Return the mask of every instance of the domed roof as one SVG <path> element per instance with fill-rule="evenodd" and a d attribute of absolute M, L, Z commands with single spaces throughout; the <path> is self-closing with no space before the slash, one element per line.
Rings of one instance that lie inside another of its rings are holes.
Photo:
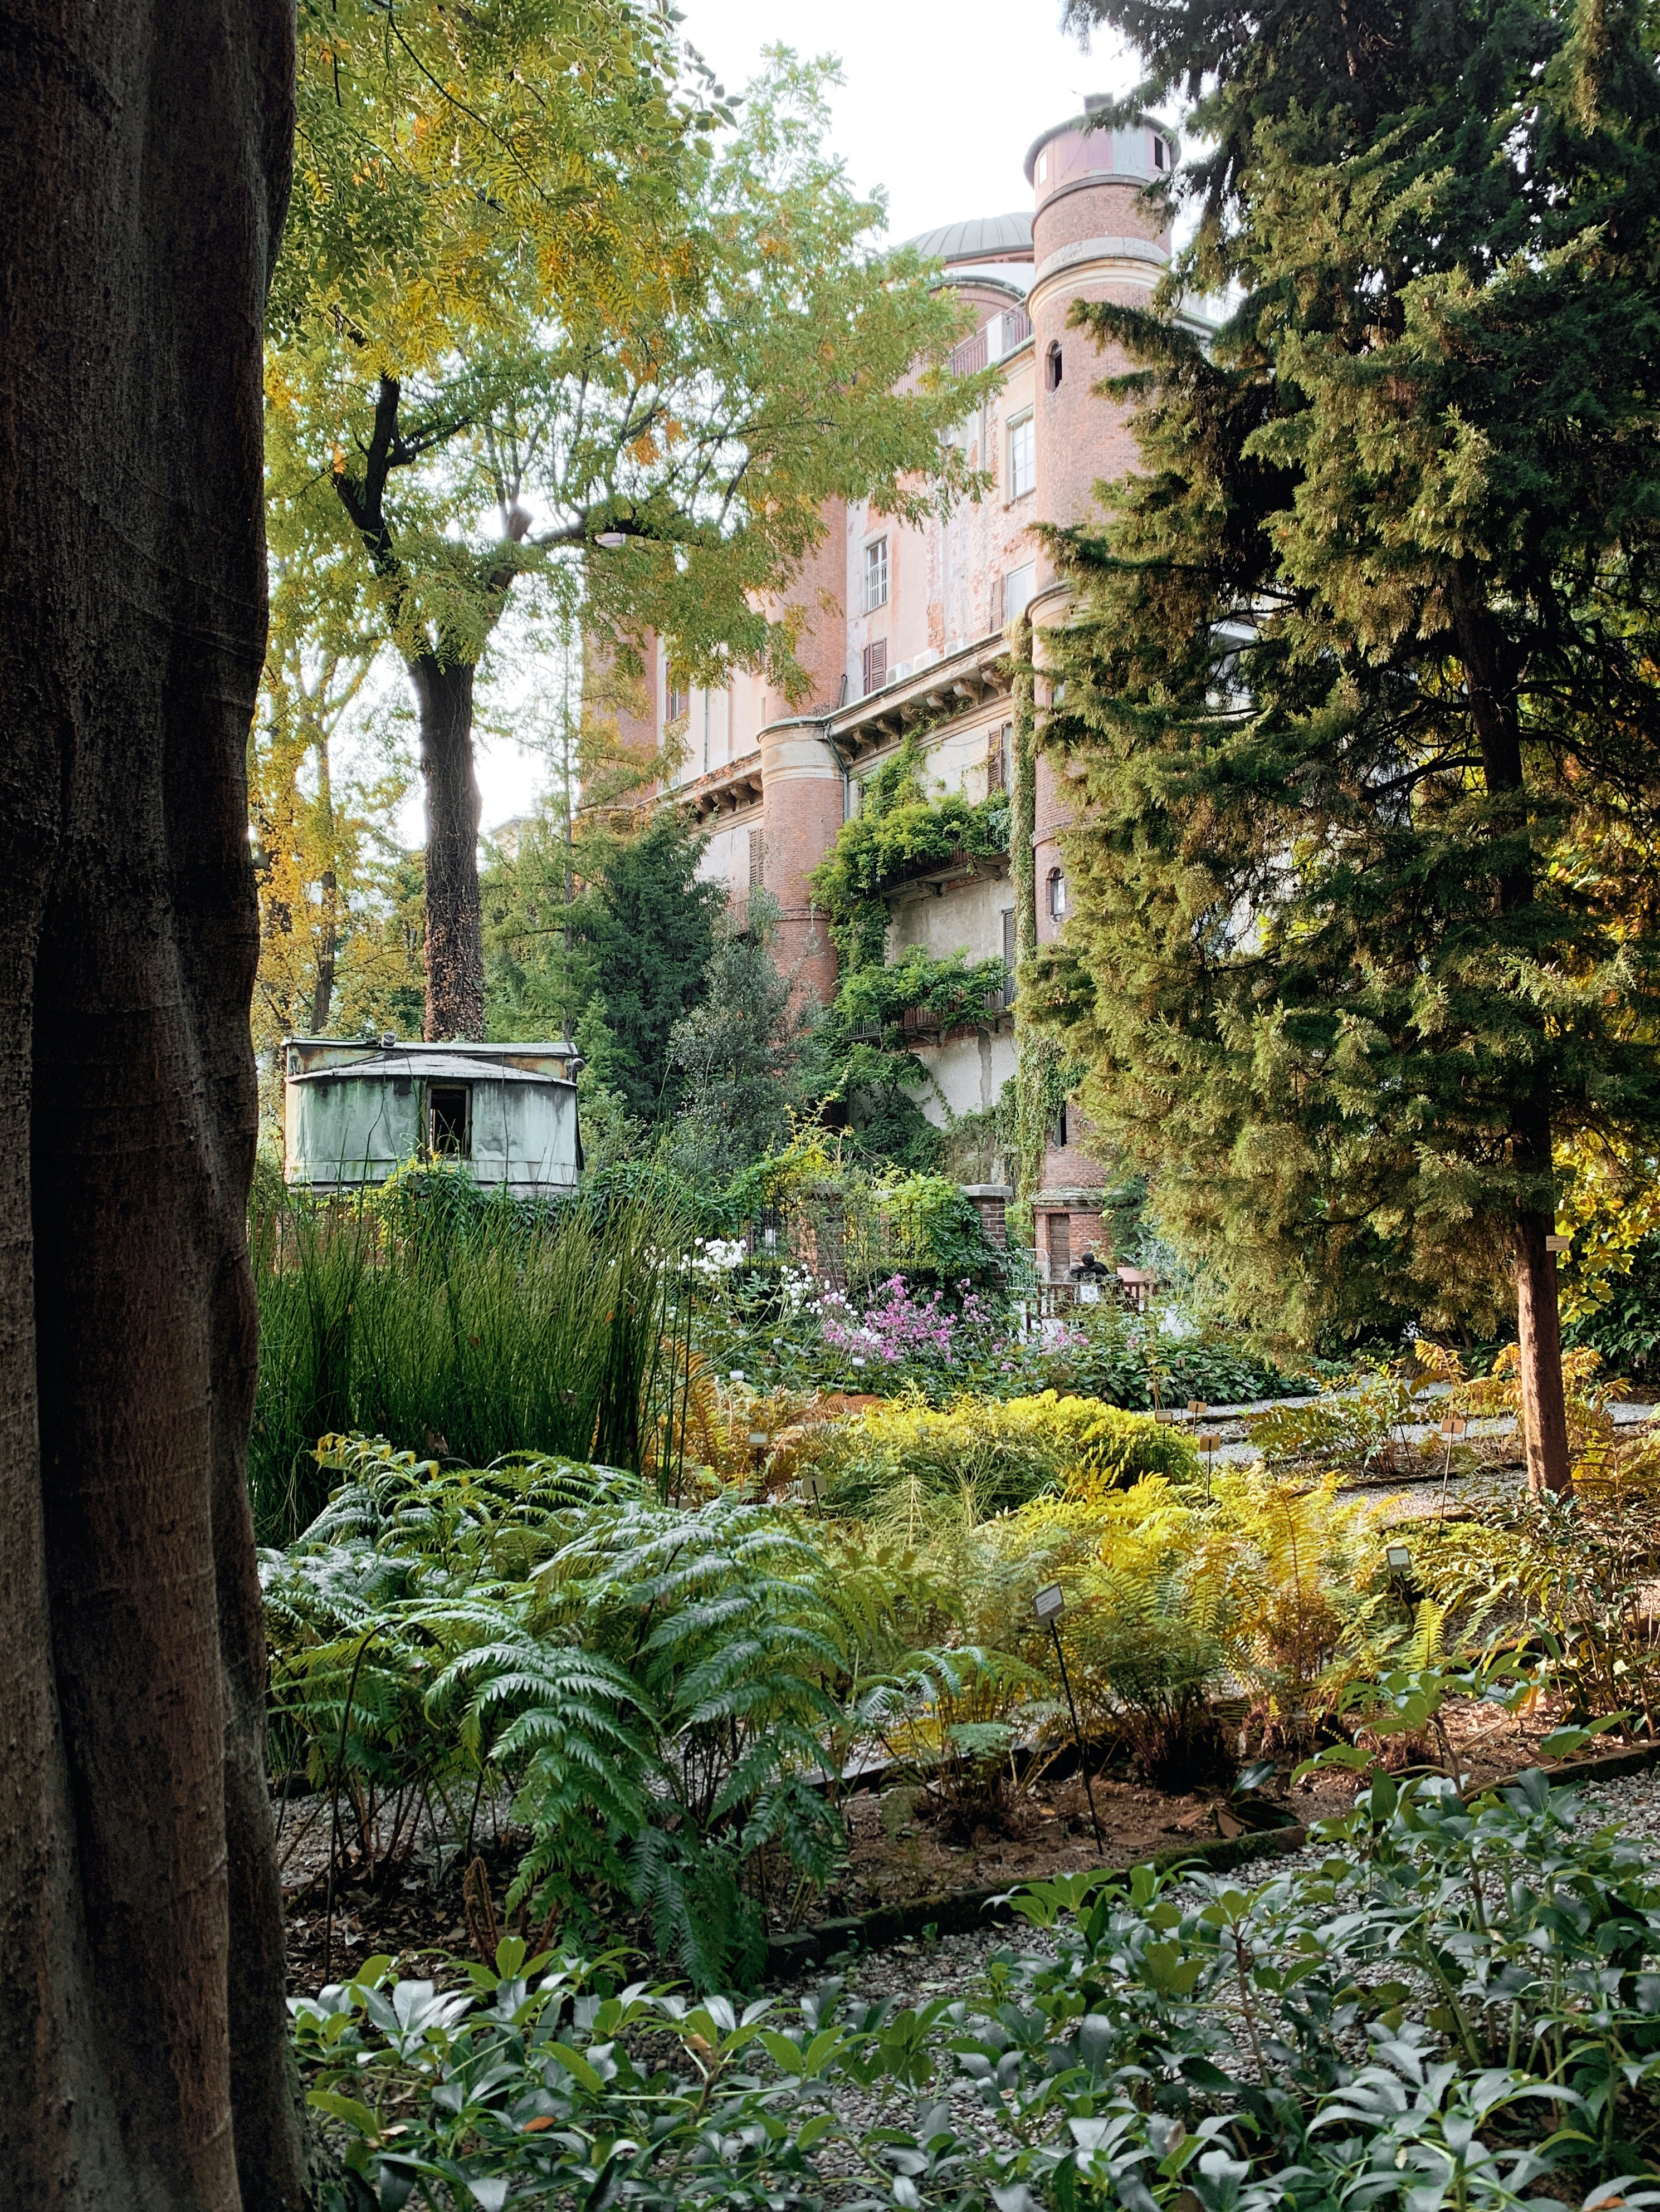
<path fill-rule="evenodd" d="M 957 222 L 931 229 L 905 241 L 924 258 L 956 264 L 982 260 L 1006 261 L 1029 258 L 1032 252 L 1032 216 L 1029 213 L 1011 213 Z"/>

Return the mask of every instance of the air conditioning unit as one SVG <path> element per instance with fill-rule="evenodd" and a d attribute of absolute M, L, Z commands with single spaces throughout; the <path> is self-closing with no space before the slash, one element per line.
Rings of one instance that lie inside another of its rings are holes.
<path fill-rule="evenodd" d="M 889 670 L 887 678 L 888 683 L 891 684 L 909 678 L 912 672 L 912 664 L 908 661 L 901 661 Z"/>
<path fill-rule="evenodd" d="M 930 647 L 919 650 L 911 665 L 915 672 L 920 672 L 932 665 L 940 658 L 938 650 Z"/>

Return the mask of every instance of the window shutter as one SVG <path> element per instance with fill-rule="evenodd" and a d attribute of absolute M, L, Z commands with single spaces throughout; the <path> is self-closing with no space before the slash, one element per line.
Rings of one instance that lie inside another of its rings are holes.
<path fill-rule="evenodd" d="M 749 887 L 751 890 L 763 887 L 764 875 L 764 835 L 759 829 L 749 831 L 748 846 Z"/>
<path fill-rule="evenodd" d="M 865 646 L 863 656 L 863 692 L 867 695 L 881 688 L 885 684 L 887 671 L 887 644 L 885 638 Z"/>
<path fill-rule="evenodd" d="M 1003 579 L 1000 574 L 992 578 L 990 593 L 990 612 L 989 629 L 993 631 L 1000 630 L 1004 625 L 1004 597 Z"/>
<path fill-rule="evenodd" d="M 1006 789 L 1006 729 L 1000 727 L 990 734 L 988 741 L 987 761 L 988 790 L 988 793 Z"/>

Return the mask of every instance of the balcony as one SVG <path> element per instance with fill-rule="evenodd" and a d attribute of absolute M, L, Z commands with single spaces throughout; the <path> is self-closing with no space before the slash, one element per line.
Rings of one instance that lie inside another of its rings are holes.
<path fill-rule="evenodd" d="M 953 377 L 963 378 L 977 373 L 987 366 L 988 350 L 986 333 L 984 330 L 963 342 L 950 355 L 948 364 L 949 372 Z"/>
<path fill-rule="evenodd" d="M 959 343 L 949 358 L 948 368 L 953 377 L 967 377 L 1012 354 L 1031 337 L 1031 324 L 1026 307 L 1017 305 L 994 317 L 978 333 Z"/>

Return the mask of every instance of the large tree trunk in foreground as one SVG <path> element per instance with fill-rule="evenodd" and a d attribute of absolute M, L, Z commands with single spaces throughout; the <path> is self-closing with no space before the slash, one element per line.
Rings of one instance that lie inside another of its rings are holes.
<path fill-rule="evenodd" d="M 409 664 L 419 704 L 428 834 L 425 866 L 426 963 L 425 1037 L 429 1040 L 482 1040 L 484 1036 L 484 979 L 477 854 L 482 801 L 475 776 L 472 735 L 474 671 L 472 665 L 423 654 Z"/>
<path fill-rule="evenodd" d="M 264 292 L 285 204 L 292 125 L 293 15 L 284 0 L 0 0 L 0 47 L 9 94 L 0 150 L 0 2204 L 47 2212 L 268 2212 L 303 2202 L 303 2146 L 285 2034 L 282 1926 L 263 1761 L 263 1643 L 244 1465 L 256 1351 L 245 1212 L 257 1124 L 248 1017 L 258 935 L 246 823 L 245 757 L 265 632 L 259 353 Z"/>

